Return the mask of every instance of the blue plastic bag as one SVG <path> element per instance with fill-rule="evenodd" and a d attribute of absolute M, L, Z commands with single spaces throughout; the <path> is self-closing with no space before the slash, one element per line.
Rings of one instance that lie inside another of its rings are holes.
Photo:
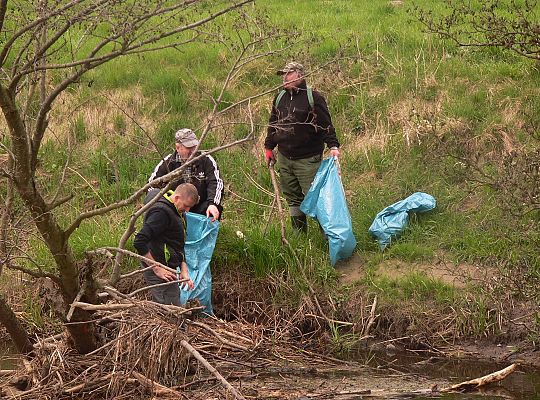
<path fill-rule="evenodd" d="M 432 210 L 436 207 L 436 201 L 434 197 L 428 194 L 420 192 L 416 192 L 410 196 L 383 209 L 375 218 L 369 229 L 369 233 L 377 239 L 381 250 L 384 250 L 391 242 L 395 238 L 407 227 L 409 215 L 408 212 L 424 212 Z"/>
<path fill-rule="evenodd" d="M 187 234 L 185 246 L 185 252 L 189 275 L 194 284 L 194 290 L 186 290 L 180 289 L 180 303 L 184 304 L 191 299 L 198 299 L 205 308 L 203 311 L 208 314 L 213 314 L 213 310 L 211 302 L 212 286 L 212 278 L 211 274 L 210 263 L 217 239 L 219 228 L 219 221 L 211 222 L 211 219 L 203 215 L 188 212 L 186 213 L 187 227 Z"/>
<path fill-rule="evenodd" d="M 334 157 L 330 157 L 322 161 L 313 182 L 300 207 L 301 211 L 307 215 L 318 220 L 324 231 L 328 239 L 329 245 L 329 253 L 332 266 L 339 260 L 347 258 L 351 256 L 355 248 L 357 243 L 352 230 L 352 223 L 350 214 L 347 205 L 344 190 L 336 163 Z"/>

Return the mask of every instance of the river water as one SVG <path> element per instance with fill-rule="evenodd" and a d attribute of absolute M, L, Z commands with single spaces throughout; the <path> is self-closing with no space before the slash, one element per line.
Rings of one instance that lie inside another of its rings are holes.
<path fill-rule="evenodd" d="M 358 358 L 377 370 L 385 371 L 394 376 L 401 374 L 408 376 L 412 374 L 419 377 L 421 381 L 428 381 L 439 382 L 444 381 L 449 382 L 447 386 L 483 376 L 502 369 L 511 364 L 497 364 L 492 362 L 473 360 L 466 360 L 418 356 L 406 353 L 400 353 L 392 354 L 360 354 Z M 447 394 L 437 398 L 452 399 L 485 399 L 540 400 L 540 371 L 525 367 L 519 366 L 514 372 L 502 381 L 487 386 L 476 394 Z M 428 395 L 416 398 L 430 398 Z"/>
<path fill-rule="evenodd" d="M 395 353 L 373 353 L 359 353 L 353 357 L 355 361 L 365 364 L 370 368 L 362 368 L 355 372 L 350 374 L 346 372 L 333 376 L 326 376 L 321 383 L 316 382 L 316 378 L 307 376 L 300 382 L 295 382 L 299 389 L 310 386 L 328 388 L 333 386 L 336 390 L 367 389 L 382 390 L 386 392 L 404 392 L 429 388 L 436 384 L 440 388 L 483 376 L 501 369 L 509 365 L 475 360 L 464 360 L 421 356 L 405 352 Z M 476 394 L 447 394 L 438 396 L 437 398 L 458 400 L 471 399 L 493 400 L 498 399 L 527 400 L 540 400 L 540 371 L 519 366 L 516 371 L 502 381 L 488 386 Z M 17 356 L 11 346 L 5 343 L 0 343 L 0 369 L 12 369 L 17 368 Z M 426 395 L 414 397 L 427 399 L 434 397 Z M 404 398 L 400 396 L 394 397 L 386 395 L 380 398 Z M 257 383 L 263 386 L 264 378 Z M 360 395 L 354 398 L 362 399 Z"/>

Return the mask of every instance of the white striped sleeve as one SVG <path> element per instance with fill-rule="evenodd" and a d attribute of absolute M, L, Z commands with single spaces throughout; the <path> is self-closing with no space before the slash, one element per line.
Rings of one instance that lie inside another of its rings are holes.
<path fill-rule="evenodd" d="M 212 163 L 214 171 L 214 175 L 216 179 L 216 192 L 215 192 L 213 200 L 212 200 L 214 204 L 219 205 L 221 201 L 224 187 L 223 181 L 220 176 L 219 169 L 215 160 L 211 155 L 207 155 L 207 156 Z"/>
<path fill-rule="evenodd" d="M 154 169 L 148 181 L 148 183 L 151 183 L 154 179 L 158 178 L 164 174 L 157 176 L 157 174 L 161 166 L 170 159 L 173 154 L 172 153 L 168 155 L 165 158 L 160 161 Z M 149 190 L 155 189 L 151 187 Z"/>

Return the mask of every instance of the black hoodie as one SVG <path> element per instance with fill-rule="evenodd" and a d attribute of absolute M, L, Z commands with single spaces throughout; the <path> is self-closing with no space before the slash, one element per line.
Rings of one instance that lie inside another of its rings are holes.
<path fill-rule="evenodd" d="M 281 98 L 277 108 L 275 104 L 278 94 L 273 101 L 268 130 L 264 145 L 268 149 L 274 149 L 277 145 L 279 153 L 290 159 L 303 159 L 323 153 L 325 142 L 329 148 L 340 146 L 331 119 L 325 99 L 319 92 L 313 91 L 314 106 L 312 110 L 308 100 L 306 83 L 303 81 L 298 87 L 287 91 Z"/>
<path fill-rule="evenodd" d="M 134 246 L 140 255 L 145 255 L 149 250 L 155 260 L 172 268 L 179 267 L 185 259 L 184 247 L 185 241 L 185 225 L 183 215 L 178 212 L 174 204 L 166 198 L 162 197 L 145 213 L 143 226 L 134 239 Z M 167 260 L 166 252 L 169 256 Z"/>

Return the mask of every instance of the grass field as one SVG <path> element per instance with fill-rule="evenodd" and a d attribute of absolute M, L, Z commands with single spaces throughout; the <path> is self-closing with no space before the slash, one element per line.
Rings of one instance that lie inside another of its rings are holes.
<path fill-rule="evenodd" d="M 342 147 L 343 179 L 358 245 L 355 254 L 365 275 L 358 283 L 389 303 L 433 300 L 445 306 L 463 304 L 465 296 L 476 293 L 481 304 L 483 291 L 457 289 L 419 273 L 393 279 L 372 274 L 382 262 L 471 264 L 515 271 L 523 277 L 522 284 L 533 287 L 540 277 L 538 215 L 512 216 L 503 207 L 496 191 L 483 185 L 456 156 L 475 155 L 487 172 L 492 172 L 504 153 L 539 144 L 530 140 L 530 126 L 538 131 L 540 104 L 538 64 L 509 52 L 490 48 L 461 48 L 424 32 L 409 10 L 411 1 L 276 0 L 258 3 L 255 8 L 268 18 L 262 29 L 278 27 L 299 35 L 298 43 L 288 51 L 254 61 L 232 80 L 224 95 L 224 106 L 279 86 L 279 78 L 272 73 L 292 57 L 314 71 L 308 81 L 326 96 Z M 201 128 L 213 105 L 210 96 L 217 95 L 235 54 L 215 44 L 196 43 L 181 48 L 116 60 L 86 76 L 53 113 L 51 133 L 42 151 L 43 185 L 54 191 L 68 156 L 71 161 L 63 191 L 75 191 L 79 196 L 65 208 L 65 222 L 81 211 L 127 197 L 144 184 L 161 154 L 171 151 L 174 131 L 181 127 Z M 300 281 L 292 255 L 279 245 L 279 228 L 275 215 L 266 229 L 272 199 L 270 178 L 263 161 L 262 147 L 273 92 L 251 101 L 255 131 L 253 140 L 216 154 L 227 188 L 224 217 L 214 260 L 214 269 L 244 268 L 259 276 L 286 270 L 290 279 Z M 437 208 L 431 213 L 414 217 L 403 236 L 382 253 L 367 231 L 377 211 L 417 191 L 427 192 L 437 198 Z M 117 243 L 133 210 L 127 208 L 106 218 L 85 222 L 71 240 L 79 257 L 86 250 Z M 335 291 L 336 273 L 329 264 L 326 248 L 312 224 L 309 237 L 292 239 L 314 282 Z M 208 149 L 247 134 L 246 108 L 237 108 L 220 120 L 223 125 L 211 130 L 202 147 Z M 483 334 L 482 323 L 462 330 L 474 334 Z M 316 69 L 342 53 L 345 58 L 322 69 Z M 415 3 L 436 10 L 438 2 L 425 0 Z M 476 323 L 487 313 L 483 307 L 476 307 Z M 230 21 L 224 21 L 225 33 L 234 37 Z M 82 105 L 69 112 L 71 104 Z M 244 232 L 244 238 L 237 237 L 236 231 Z"/>

